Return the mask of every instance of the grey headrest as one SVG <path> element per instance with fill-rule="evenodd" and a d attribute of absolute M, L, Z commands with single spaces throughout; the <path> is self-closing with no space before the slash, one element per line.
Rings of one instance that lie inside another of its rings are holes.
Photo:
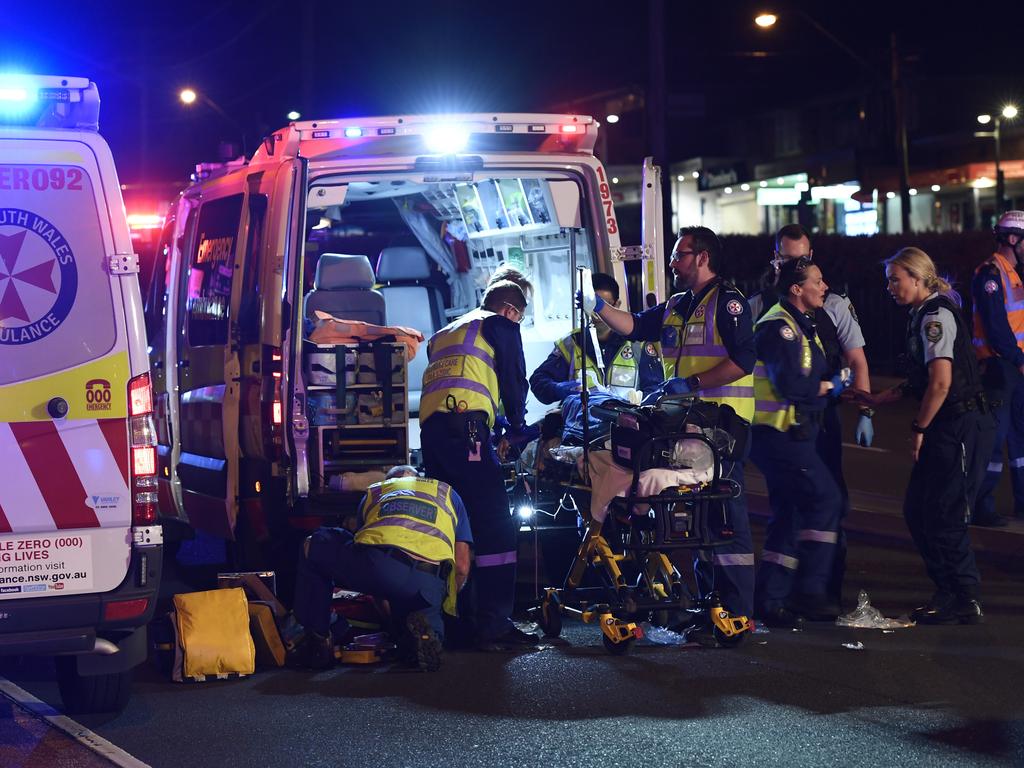
<path fill-rule="evenodd" d="M 367 257 L 363 255 L 349 255 L 326 253 L 320 257 L 317 265 L 314 283 L 314 287 L 319 290 L 358 289 L 368 290 L 372 288 L 375 282 L 374 274 Z"/>
<path fill-rule="evenodd" d="M 424 249 L 418 246 L 396 246 L 384 248 L 381 252 L 377 264 L 377 274 L 379 282 L 424 280 L 431 276 L 429 259 Z"/>

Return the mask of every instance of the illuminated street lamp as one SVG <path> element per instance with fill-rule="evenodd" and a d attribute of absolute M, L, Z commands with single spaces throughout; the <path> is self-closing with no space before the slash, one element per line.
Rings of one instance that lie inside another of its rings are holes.
<path fill-rule="evenodd" d="M 1005 183 L 1004 174 L 1000 166 L 1001 158 L 1001 123 L 1003 119 L 1012 120 L 1018 116 L 1018 108 L 1012 104 L 1006 104 L 1002 109 L 1000 114 L 994 116 L 987 114 L 978 115 L 977 120 L 982 125 L 993 124 L 993 130 L 975 132 L 975 137 L 993 138 L 995 143 L 995 158 L 996 180 L 995 184 L 996 210 L 997 217 L 1005 211 Z"/>
<path fill-rule="evenodd" d="M 774 13 L 760 13 L 754 20 L 756 25 L 762 28 L 768 28 L 772 26 L 777 22 L 778 18 Z"/>

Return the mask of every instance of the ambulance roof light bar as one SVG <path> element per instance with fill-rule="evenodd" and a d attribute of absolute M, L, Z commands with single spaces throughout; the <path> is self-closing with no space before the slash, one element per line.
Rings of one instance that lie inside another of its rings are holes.
<path fill-rule="evenodd" d="M 14 125 L 64 129 L 97 131 L 100 100 L 96 86 L 88 78 L 27 74 L 0 73 L 0 125 Z"/>
<path fill-rule="evenodd" d="M 529 113 L 468 113 L 470 114 L 383 116 L 295 122 L 290 127 L 298 132 L 300 141 L 328 140 L 341 146 L 350 145 L 364 146 L 373 141 L 390 141 L 400 137 L 421 136 L 428 151 L 440 154 L 458 153 L 464 150 L 475 151 L 470 145 L 475 136 L 538 134 L 559 137 L 561 144 L 541 144 L 541 151 L 566 152 L 565 142 L 571 142 L 572 151 L 592 152 L 596 139 L 598 124 L 593 117 L 584 115 Z"/>

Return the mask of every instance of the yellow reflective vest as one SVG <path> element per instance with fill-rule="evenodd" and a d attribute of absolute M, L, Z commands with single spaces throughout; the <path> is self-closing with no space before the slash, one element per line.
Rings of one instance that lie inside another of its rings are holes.
<path fill-rule="evenodd" d="M 708 291 L 686 321 L 675 309 L 686 294 L 673 295 L 666 304 L 662 325 L 661 349 L 664 372 L 666 379 L 674 377 L 686 378 L 706 372 L 729 356 L 716 325 L 719 291 L 722 283 L 718 283 Z M 699 390 L 697 394 L 701 399 L 729 405 L 742 417 L 749 421 L 753 419 L 755 408 L 754 374 L 748 374 L 727 385 Z"/>
<path fill-rule="evenodd" d="M 796 408 L 794 404 L 777 393 L 771 383 L 765 362 L 758 359 L 754 371 L 755 410 L 752 424 L 769 426 L 783 433 L 798 422 Z M 802 332 L 800 324 L 777 302 L 762 317 L 755 325 L 755 329 L 764 323 L 782 319 L 801 344 L 801 371 L 804 376 L 810 375 L 812 367 L 812 353 L 808 337 Z M 824 349 L 819 339 L 815 336 L 815 343 L 824 355 Z"/>
<path fill-rule="evenodd" d="M 447 484 L 433 479 L 402 476 L 371 485 L 367 491 L 361 512 L 363 524 L 353 537 L 361 545 L 396 547 L 419 558 L 439 563 L 449 563 L 448 590 L 444 604 L 445 611 L 455 616 L 455 602 L 457 590 L 455 584 L 455 531 L 457 523 L 456 513 L 451 500 L 451 489 Z"/>
<path fill-rule="evenodd" d="M 588 389 L 597 386 L 605 386 L 613 392 L 622 394 L 638 388 L 639 374 L 638 356 L 643 349 L 639 343 L 625 342 L 620 348 L 612 361 L 605 361 L 604 381 L 601 381 L 600 372 L 593 358 L 588 355 L 586 372 Z M 569 366 L 569 379 L 578 379 L 579 373 L 583 366 L 583 350 L 576 341 L 578 330 L 557 342 L 556 346 Z"/>
<path fill-rule="evenodd" d="M 455 410 L 482 412 L 486 414 L 488 425 L 493 427 L 500 400 L 500 392 L 494 365 L 494 349 L 482 334 L 483 321 L 495 314 L 480 308 L 468 313 L 439 331 L 430 340 L 428 346 L 428 364 L 423 375 L 420 405 L 420 423 L 424 421 L 436 412 L 449 412 Z"/>

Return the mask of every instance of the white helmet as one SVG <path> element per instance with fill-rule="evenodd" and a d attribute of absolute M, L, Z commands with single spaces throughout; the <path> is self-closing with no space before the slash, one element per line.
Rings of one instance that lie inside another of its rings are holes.
<path fill-rule="evenodd" d="M 995 234 L 1012 234 L 1024 236 L 1024 211 L 1018 210 L 1012 210 L 1003 214 L 999 219 L 994 229 Z"/>

